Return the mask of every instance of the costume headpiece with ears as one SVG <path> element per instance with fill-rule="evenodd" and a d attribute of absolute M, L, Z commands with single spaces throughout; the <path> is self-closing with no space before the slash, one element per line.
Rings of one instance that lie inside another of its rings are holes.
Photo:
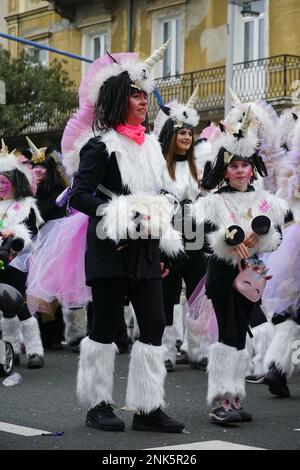
<path fill-rule="evenodd" d="M 232 162 L 241 160 L 249 162 L 251 164 L 254 171 L 254 179 L 258 179 L 255 173 L 255 169 L 262 177 L 267 176 L 267 171 L 264 162 L 258 154 L 258 150 L 259 142 L 257 137 L 256 130 L 252 125 L 251 108 L 250 105 L 243 118 L 242 122 L 237 124 L 233 132 L 223 129 L 220 145 L 220 149 L 213 166 L 209 173 L 203 178 L 203 188 L 208 190 L 213 189 L 222 184 L 224 180 L 225 171 L 228 164 Z"/>
<path fill-rule="evenodd" d="M 139 60 L 137 54 L 133 53 L 115 53 L 96 59 L 90 66 L 87 74 L 82 80 L 79 89 L 79 110 L 72 116 L 68 122 L 63 135 L 61 144 L 62 148 L 63 163 L 69 176 L 71 176 L 78 170 L 79 162 L 79 154 L 80 150 L 90 138 L 95 136 L 92 129 L 95 105 L 98 99 L 99 92 L 103 86 L 109 84 L 110 79 L 119 77 L 121 82 L 121 77 L 128 81 L 132 87 L 136 87 L 148 93 L 154 89 L 155 85 L 154 81 L 151 77 L 151 70 L 162 58 L 171 40 L 168 40 L 160 49 L 152 54 L 143 62 Z"/>
<path fill-rule="evenodd" d="M 182 128 L 195 128 L 198 124 L 200 118 L 196 109 L 195 109 L 199 94 L 199 86 L 197 85 L 187 103 L 186 104 L 182 104 L 175 101 L 161 107 L 154 124 L 154 134 L 158 137 L 161 144 L 163 153 L 166 154 L 169 148 L 174 131 L 175 132 Z"/>

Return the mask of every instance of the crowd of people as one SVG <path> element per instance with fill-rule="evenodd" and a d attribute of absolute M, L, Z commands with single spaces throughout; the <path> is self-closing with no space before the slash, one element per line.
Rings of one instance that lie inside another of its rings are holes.
<path fill-rule="evenodd" d="M 29 147 L 10 153 L 3 140 L 0 159 L 0 179 L 1 281 L 17 289 L 26 299 L 17 316 L 2 312 L 2 338 L 13 345 L 15 366 L 21 363 L 21 343 L 25 346 L 28 368 L 44 367 L 44 347 L 61 347 L 62 338 L 80 354 L 77 378 L 78 400 L 87 407 L 86 425 L 105 431 L 122 431 L 126 425 L 113 410 L 113 384 L 116 352 L 127 351 L 129 343 L 124 313 L 129 307 L 136 326 L 131 350 L 126 395 L 126 405 L 134 410 L 132 429 L 165 432 L 182 432 L 186 425 L 165 413 L 165 378 L 183 358 L 199 369 L 207 366 L 209 415 L 212 422 L 222 424 L 252 420 L 252 414 L 241 405 L 245 395 L 245 381 L 267 384 L 272 395 L 290 397 L 287 380 L 294 371 L 293 345 L 300 336 L 300 290 L 297 264 L 299 255 L 300 147 L 299 108 L 286 109 L 279 118 L 273 108 L 261 100 L 243 104 L 232 90 L 232 109 L 220 124 L 210 123 L 196 140 L 199 117 L 197 110 L 199 91 L 197 86 L 186 103 L 164 103 L 151 77 L 151 70 L 164 55 L 168 42 L 143 62 L 133 53 L 107 54 L 92 63 L 79 88 L 79 107 L 66 126 L 61 143 L 62 155 L 52 147 L 39 148 L 27 137 Z M 180 303 L 183 285 L 186 298 L 185 336 L 178 355 L 178 334 L 174 314 Z M 147 120 L 148 96 L 152 91 L 158 98 L 160 109 L 151 132 Z M 77 319 L 81 314 L 86 320 L 85 328 Z"/>

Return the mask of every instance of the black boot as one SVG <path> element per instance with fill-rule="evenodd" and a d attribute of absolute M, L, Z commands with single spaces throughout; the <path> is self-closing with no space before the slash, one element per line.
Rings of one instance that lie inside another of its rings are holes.
<path fill-rule="evenodd" d="M 277 396 L 282 398 L 286 398 L 290 397 L 290 392 L 287 386 L 286 374 L 280 372 L 274 363 L 272 363 L 267 373 L 264 378 L 264 384 L 268 385 L 270 393 Z"/>
<path fill-rule="evenodd" d="M 176 433 L 181 433 L 186 425 L 173 419 L 164 413 L 161 408 L 157 408 L 157 409 L 147 414 L 146 413 L 134 414 L 132 426 L 132 429 L 136 430 L 151 431 L 157 432 Z"/>
<path fill-rule="evenodd" d="M 251 413 L 246 411 L 242 406 L 239 397 L 236 397 L 231 401 L 231 405 L 234 411 L 235 410 L 239 413 L 242 422 L 248 422 L 252 421 L 252 417 Z"/>
<path fill-rule="evenodd" d="M 217 424 L 222 424 L 238 422 L 242 421 L 242 418 L 239 412 L 233 408 L 229 400 L 225 399 L 221 399 L 216 401 L 216 407 L 210 411 L 209 416 L 211 419 L 211 421 Z"/>
<path fill-rule="evenodd" d="M 107 431 L 123 431 L 125 427 L 124 421 L 119 418 L 114 414 L 112 409 L 112 405 L 108 404 L 102 401 L 101 404 L 89 410 L 87 414 L 86 421 L 86 425 L 100 430 Z"/>

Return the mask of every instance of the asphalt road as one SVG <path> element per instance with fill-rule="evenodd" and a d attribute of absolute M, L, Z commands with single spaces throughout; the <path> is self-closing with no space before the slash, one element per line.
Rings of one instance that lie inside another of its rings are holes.
<path fill-rule="evenodd" d="M 186 448 L 218 448 L 213 441 L 222 441 L 225 447 L 228 443 L 266 449 L 300 449 L 300 374 L 293 376 L 289 383 L 292 399 L 281 399 L 272 397 L 265 385 L 247 384 L 247 397 L 245 408 L 252 412 L 254 420 L 250 423 L 242 423 L 226 427 L 211 424 L 208 419 L 208 412 L 205 401 L 207 385 L 207 376 L 205 372 L 191 369 L 188 365 L 177 366 L 177 370 L 167 375 L 166 396 L 168 407 L 167 412 L 186 423 L 186 432 L 182 434 L 172 434 L 131 431 L 132 411 L 123 410 L 128 366 L 128 354 L 117 356 L 115 376 L 115 393 L 116 413 L 126 421 L 126 432 L 112 433 L 99 431 L 85 426 L 86 410 L 78 404 L 75 393 L 75 383 L 78 355 L 66 350 L 46 353 L 46 364 L 43 369 L 33 370 L 26 369 L 24 355 L 21 366 L 14 369 L 22 375 L 23 380 L 21 384 L 10 387 L 3 386 L 3 377 L 0 381 L 0 426 L 6 423 L 60 434 L 56 435 L 23 436 L 12 432 L 0 431 L 0 450 L 55 450 L 130 450 L 182 445 Z"/>

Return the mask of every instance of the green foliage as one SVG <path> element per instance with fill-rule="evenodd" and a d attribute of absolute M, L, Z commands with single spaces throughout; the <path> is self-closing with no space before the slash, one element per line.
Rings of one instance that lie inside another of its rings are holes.
<path fill-rule="evenodd" d="M 17 58 L 12 58 L 7 51 L 0 48 L 0 80 L 4 81 L 6 85 L 6 105 L 0 105 L 0 137 L 11 136 L 15 136 L 30 130 L 29 128 L 33 126 L 42 130 L 54 130 L 63 128 L 72 112 L 78 105 L 77 95 L 74 84 L 69 78 L 67 73 L 63 66 L 66 61 L 62 61 L 54 60 L 48 69 L 35 62 L 34 59 L 23 53 Z"/>

